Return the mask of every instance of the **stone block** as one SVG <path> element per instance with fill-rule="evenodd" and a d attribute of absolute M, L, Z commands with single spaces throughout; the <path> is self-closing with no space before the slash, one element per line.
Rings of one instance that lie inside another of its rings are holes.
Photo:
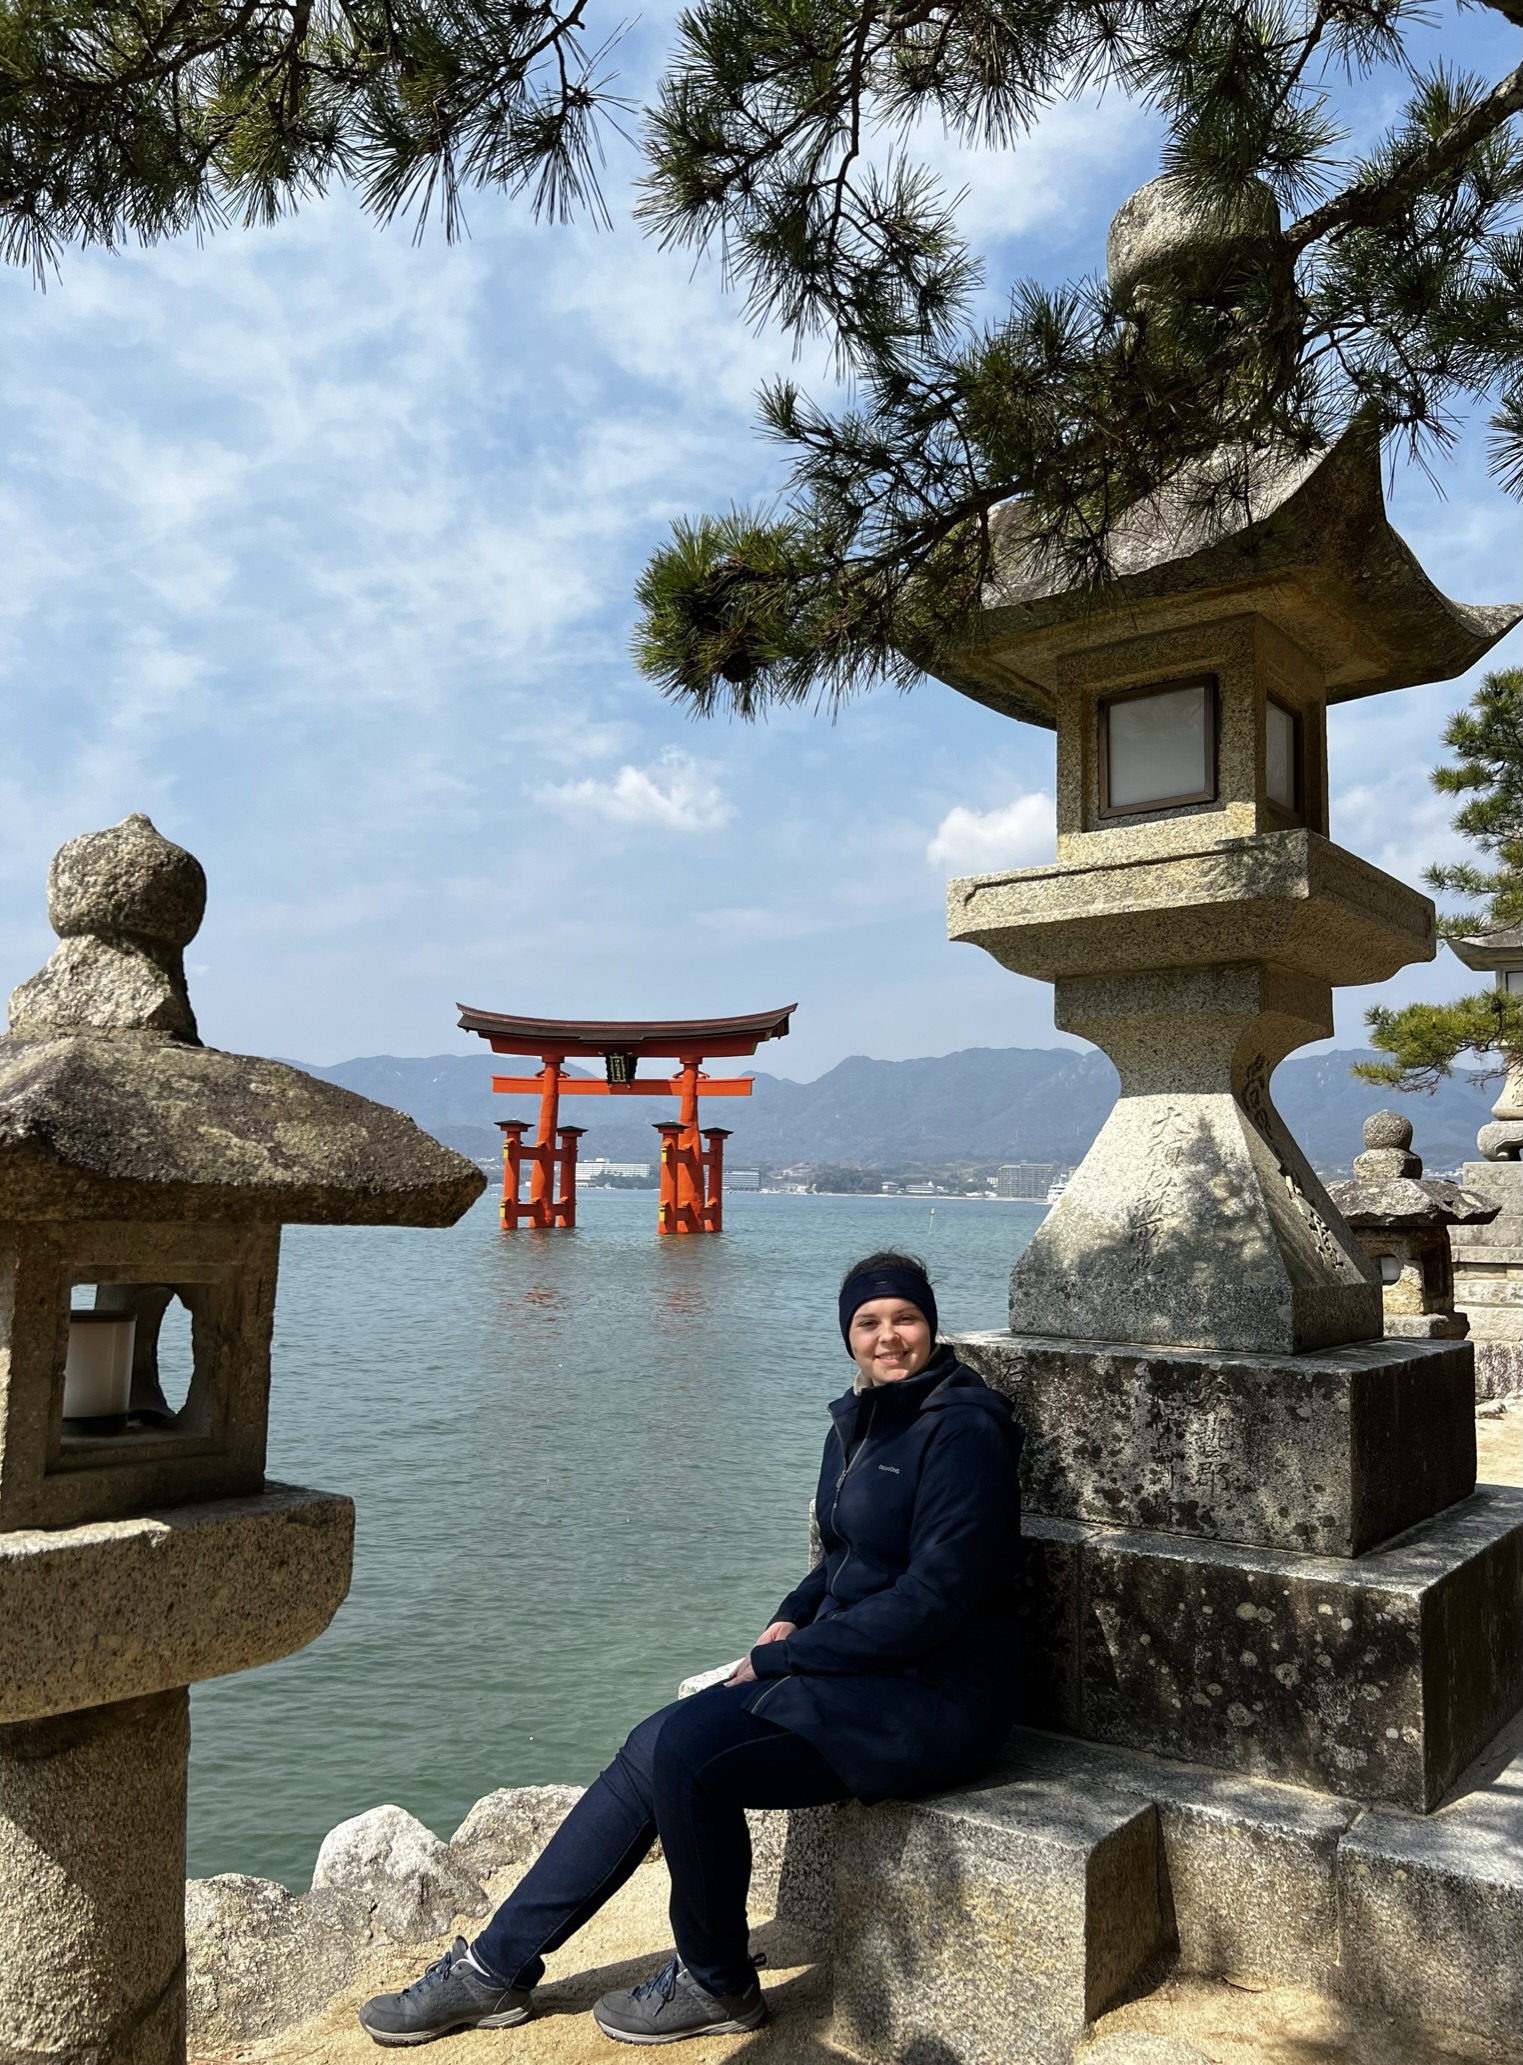
<path fill-rule="evenodd" d="M 1033 1518 L 1026 1532 L 1057 1541 L 1067 1551 L 1046 1566 L 1056 1579 L 1078 1582 L 1078 1734 L 1363 1801 L 1379 1799 L 1427 1812 L 1523 1701 L 1523 1491 L 1485 1486 L 1467 1502 L 1360 1559 L 1332 1559 Z M 1054 1698 L 1050 1687 L 1030 1689 L 1023 1719 Z"/>
<path fill-rule="evenodd" d="M 189 1729 L 187 1693 L 183 1690 L 0 1727 L 0 2059 L 32 2065 L 183 2065 L 185 2036 L 184 1921 L 185 1797 Z"/>
<path fill-rule="evenodd" d="M 166 1690 L 273 1660 L 305 1645 L 325 1629 L 347 1592 L 352 1564 L 353 1504 L 339 1495 L 273 1484 L 257 1497 L 174 1507 L 166 1512 L 57 1530 L 24 1530 L 0 1535 L 0 1624 L 6 1635 L 0 1658 L 0 1723 L 18 1722 Z"/>
<path fill-rule="evenodd" d="M 1028 1517 L 1020 1543 L 1018 1569 L 1022 1666 L 1020 1719 L 1026 1726 L 1076 1733 L 1082 1728 L 1081 1625 L 1083 1532 L 1044 1526 Z"/>
<path fill-rule="evenodd" d="M 1355 1556 L 1468 1496 L 1475 1484 L 1474 1382 L 1469 1348 L 1462 1343 L 1383 1340 L 1293 1357 L 1193 1349 L 1151 1350 L 991 1331 L 953 1336 L 959 1357 L 1011 1400 L 1027 1437 L 1022 1459 L 1023 1501 L 1029 1513 L 1334 1556 Z"/>
<path fill-rule="evenodd" d="M 775 1916 L 823 1948 L 828 1950 L 835 1909 L 835 1867 L 837 1824 L 844 1809 L 836 1806 L 789 1810 L 775 1899 Z"/>
<path fill-rule="evenodd" d="M 279 1227 L 62 1221 L 0 1228 L 0 1529 L 68 1529 L 87 1522 L 137 1516 L 169 1505 L 256 1495 L 264 1484 L 271 1339 L 278 1269 Z M 136 1424 L 109 1439 L 78 1434 L 61 1417 L 71 1298 L 84 1285 L 83 1302 L 136 1315 L 133 1394 L 137 1405 L 159 1398 L 157 1350 L 160 1325 L 171 1298 L 177 1298 L 191 1316 L 193 1375 L 184 1405 L 168 1424 Z"/>
<path fill-rule="evenodd" d="M 835 1822 L 834 2011 L 830 2041 L 873 2065 L 925 2060 L 936 2065 L 986 2065 L 1017 2058 L 1025 2065 L 1070 2065 L 1074 2043 L 1168 1940 L 1160 1887 L 1157 1816 L 1144 1801 L 1034 1779 L 1017 1784 L 969 1788 L 919 1801 L 844 1808 Z"/>
<path fill-rule="evenodd" d="M 1375 1809 L 1361 1816 L 1341 1846 L 1339 1887 L 1343 1952 L 1341 1990 L 1346 1996 L 1382 2013 L 1420 2017 L 1516 2046 L 1523 2031 L 1523 1762 L 1521 1757 L 1501 1777 L 1445 1812 L 1426 1818 Z"/>
<path fill-rule="evenodd" d="M 1361 1811 L 1356 1804 L 1294 1787 L 1257 1781 L 1138 1753 L 1015 1730 L 998 1773 L 1015 1783 L 1039 1774 L 1082 1791 L 1096 1786 L 1152 1801 L 1159 1815 L 1167 1894 L 1181 1969 L 1209 1975 L 1242 1975 L 1279 1983 L 1332 1990 L 1339 1975 L 1338 1852 L 1342 1837 Z"/>

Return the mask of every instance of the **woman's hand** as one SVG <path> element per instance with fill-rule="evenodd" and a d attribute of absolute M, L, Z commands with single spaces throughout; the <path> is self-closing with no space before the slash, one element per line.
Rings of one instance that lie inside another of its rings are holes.
<path fill-rule="evenodd" d="M 769 1625 L 758 1638 L 753 1647 L 783 1640 L 796 1631 L 796 1624 L 785 1621 L 779 1621 Z M 741 1659 L 725 1683 L 729 1685 L 740 1685 L 756 1682 L 756 1675 L 748 1655 Z"/>

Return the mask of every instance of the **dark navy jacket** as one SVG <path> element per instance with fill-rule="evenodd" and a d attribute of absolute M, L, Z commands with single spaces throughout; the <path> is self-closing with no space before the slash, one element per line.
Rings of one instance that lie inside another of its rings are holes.
<path fill-rule="evenodd" d="M 794 1635 L 750 1652 L 760 1685 L 749 1710 L 804 1736 L 820 1750 L 857 1798 L 867 1801 L 941 1785 L 970 1775 L 995 1757 L 1013 1719 L 1017 1658 L 1015 1566 L 1020 1525 L 1018 1463 L 1022 1437 L 1007 1403 L 943 1346 L 918 1376 L 847 1395 L 835 1402 L 815 1506 L 824 1556 L 773 1617 L 798 1623 Z"/>

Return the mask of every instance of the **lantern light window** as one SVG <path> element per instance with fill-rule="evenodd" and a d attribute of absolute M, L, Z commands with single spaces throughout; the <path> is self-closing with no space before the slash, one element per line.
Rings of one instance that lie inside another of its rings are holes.
<path fill-rule="evenodd" d="M 1287 811 L 1294 812 L 1300 808 L 1299 789 L 1299 721 L 1295 714 L 1270 697 L 1266 700 L 1265 751 L 1265 790 L 1268 800 Z"/>
<path fill-rule="evenodd" d="M 1100 815 L 1115 816 L 1216 801 L 1216 682 L 1204 678 L 1164 683 L 1106 698 L 1100 705 Z"/>

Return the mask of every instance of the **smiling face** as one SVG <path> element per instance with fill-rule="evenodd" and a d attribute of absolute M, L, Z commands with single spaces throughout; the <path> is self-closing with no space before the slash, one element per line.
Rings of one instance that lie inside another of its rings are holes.
<path fill-rule="evenodd" d="M 849 1346 L 865 1385 L 876 1385 L 904 1380 L 917 1374 L 929 1361 L 934 1344 L 929 1323 L 918 1307 L 900 1297 L 879 1297 L 859 1305 L 850 1322 Z"/>

